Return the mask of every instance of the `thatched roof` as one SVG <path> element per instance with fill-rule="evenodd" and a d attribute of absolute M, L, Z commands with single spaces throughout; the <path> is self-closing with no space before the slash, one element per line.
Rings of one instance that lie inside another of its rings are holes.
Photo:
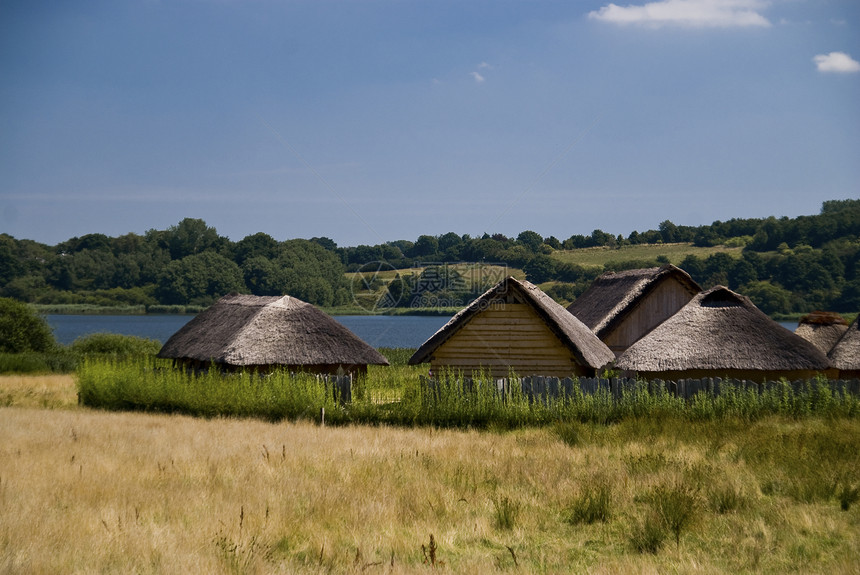
<path fill-rule="evenodd" d="M 835 312 L 815 311 L 800 318 L 795 334 L 814 344 L 826 354 L 830 351 L 842 335 L 848 328 L 848 324 L 842 316 Z"/>
<path fill-rule="evenodd" d="M 409 364 L 419 364 L 428 360 L 435 350 L 469 322 L 472 317 L 486 309 L 498 298 L 503 298 L 509 294 L 516 294 L 539 315 L 550 329 L 573 354 L 580 365 L 594 369 L 599 369 L 610 363 L 614 359 L 614 355 L 605 344 L 598 339 L 590 329 L 537 287 L 529 282 L 508 277 L 473 301 L 470 305 L 459 312 L 423 344 L 409 360 Z"/>
<path fill-rule="evenodd" d="M 195 317 L 169 339 L 159 352 L 158 357 L 192 360 L 239 366 L 265 366 L 278 365 L 299 366 L 338 365 L 388 365 L 386 358 L 334 319 L 312 305 L 289 296 L 269 297 L 231 294 L 220 299 L 212 306 Z"/>
<path fill-rule="evenodd" d="M 860 320 L 859 314 L 831 350 L 829 356 L 835 368 L 847 371 L 856 371 L 860 370 L 860 326 L 857 325 Z"/>
<path fill-rule="evenodd" d="M 698 295 L 679 311 L 633 345 L 617 359 L 616 366 L 624 370 L 651 372 L 706 370 L 787 371 L 807 370 L 818 371 L 828 369 L 831 363 L 824 353 L 812 344 L 772 320 L 755 306 L 749 299 L 722 286 L 717 286 Z"/>
<path fill-rule="evenodd" d="M 591 286 L 572 303 L 568 306 L 567 311 L 573 314 L 601 338 L 611 331 L 650 293 L 663 281 L 673 277 L 694 296 L 701 291 L 701 287 L 684 271 L 671 264 L 667 264 L 660 267 L 629 270 L 618 272 L 607 272 L 595 279 Z"/>

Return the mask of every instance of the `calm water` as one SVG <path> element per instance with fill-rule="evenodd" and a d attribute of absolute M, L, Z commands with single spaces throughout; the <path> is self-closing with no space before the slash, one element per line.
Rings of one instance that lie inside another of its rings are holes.
<path fill-rule="evenodd" d="M 107 316 L 78 315 L 47 315 L 46 319 L 53 330 L 58 343 L 68 344 L 83 335 L 102 332 L 115 333 L 155 339 L 163 343 L 190 320 L 193 316 L 185 315 Z M 334 316 L 336 320 L 344 325 L 364 341 L 374 347 L 398 347 L 417 348 L 451 318 L 446 316 Z"/>
<path fill-rule="evenodd" d="M 47 315 L 46 319 L 53 329 L 57 341 L 63 344 L 68 344 L 78 337 L 92 333 L 105 332 L 137 336 L 157 340 L 163 343 L 190 320 L 194 316 L 186 315 L 108 316 L 78 315 Z M 417 348 L 449 320 L 450 316 L 335 316 L 336 319 L 363 340 L 374 347 L 396 347 Z M 798 326 L 795 322 L 780 322 L 783 326 L 792 331 Z"/>

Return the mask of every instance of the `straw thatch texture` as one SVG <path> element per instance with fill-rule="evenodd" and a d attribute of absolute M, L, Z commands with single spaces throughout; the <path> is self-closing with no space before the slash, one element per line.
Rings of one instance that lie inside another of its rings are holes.
<path fill-rule="evenodd" d="M 617 356 L 689 302 L 702 289 L 687 273 L 670 264 L 661 267 L 605 273 L 596 279 L 589 288 L 568 307 L 568 311 L 587 325 Z"/>
<path fill-rule="evenodd" d="M 829 356 L 835 368 L 838 369 L 842 378 L 855 378 L 860 377 L 860 327 L 858 323 L 860 316 L 858 316 L 844 333 L 839 340 L 830 351 Z"/>
<path fill-rule="evenodd" d="M 827 355 L 848 328 L 848 324 L 842 316 L 835 312 L 815 311 L 801 318 L 794 333 L 812 343 Z"/>
<path fill-rule="evenodd" d="M 530 314 L 510 325 L 510 330 L 504 327 L 492 336 L 493 340 L 481 342 L 489 350 L 506 348 L 506 359 L 515 367 L 517 362 L 516 341 L 518 334 L 513 328 L 529 327 L 522 324 L 539 323 L 542 330 L 547 327 L 553 340 L 551 344 L 567 350 L 568 357 L 572 356 L 579 365 L 591 371 L 604 367 L 614 359 L 614 355 L 586 326 L 533 284 L 509 277 L 487 291 L 456 315 L 424 343 L 409 360 L 409 364 L 418 364 L 429 360 L 440 347 L 467 327 L 470 322 L 491 314 L 496 310 L 507 309 L 513 306 L 524 306 Z M 531 373 L 541 373 L 541 366 L 537 365 Z M 533 323 L 528 318 L 534 318 Z"/>
<path fill-rule="evenodd" d="M 226 366 L 243 367 L 280 366 L 314 368 L 318 371 L 369 365 L 388 365 L 386 358 L 338 322 L 312 305 L 289 296 L 264 297 L 232 294 L 224 297 L 189 322 L 166 342 L 159 353 L 159 357 L 204 363 L 212 362 Z"/>
<path fill-rule="evenodd" d="M 705 375 L 756 378 L 805 377 L 831 369 L 830 361 L 817 347 L 778 324 L 757 308 L 749 299 L 722 286 L 717 286 L 698 295 L 678 312 L 632 346 L 617 359 L 616 366 L 624 370 L 666 379 L 685 377 L 700 377 Z"/>

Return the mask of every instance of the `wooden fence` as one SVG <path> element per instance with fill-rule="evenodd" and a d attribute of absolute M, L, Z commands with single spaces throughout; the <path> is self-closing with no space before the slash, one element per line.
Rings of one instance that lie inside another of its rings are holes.
<path fill-rule="evenodd" d="M 334 374 L 332 375 L 318 375 L 316 379 L 325 385 L 327 395 L 332 394 L 335 400 L 342 404 L 352 402 L 352 374 Z"/>
<path fill-rule="evenodd" d="M 634 378 L 564 378 L 535 376 L 512 379 L 506 378 L 482 380 L 474 380 L 470 378 L 460 378 L 441 381 L 421 376 L 421 383 L 432 391 L 438 393 L 441 385 L 458 388 L 464 393 L 474 392 L 475 386 L 492 385 L 497 393 L 504 398 L 511 392 L 513 386 L 518 386 L 522 394 L 531 400 L 553 398 L 577 395 L 577 390 L 583 394 L 608 393 L 617 399 L 626 393 L 634 393 L 647 389 L 649 393 L 665 392 L 678 397 L 689 399 L 702 392 L 718 397 L 725 389 L 751 390 L 760 394 L 766 391 L 784 386 L 783 382 L 771 381 L 760 383 L 755 381 L 716 378 L 686 379 L 675 381 L 654 380 L 645 382 Z M 829 387 L 833 393 L 860 395 L 860 379 L 850 380 L 826 380 L 822 383 Z M 799 393 L 811 385 L 815 384 L 816 380 L 797 380 L 788 384 L 794 392 Z"/>

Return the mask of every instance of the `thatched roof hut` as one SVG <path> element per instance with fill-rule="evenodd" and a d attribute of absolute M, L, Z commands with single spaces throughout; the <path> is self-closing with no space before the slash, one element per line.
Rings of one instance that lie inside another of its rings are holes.
<path fill-rule="evenodd" d="M 860 378 L 860 326 L 857 325 L 860 320 L 860 314 L 858 316 L 832 348 L 829 355 L 834 367 L 839 370 L 839 378 L 848 379 Z"/>
<path fill-rule="evenodd" d="M 684 378 L 723 377 L 761 381 L 781 378 L 804 379 L 812 377 L 819 373 L 834 374 L 827 356 L 812 344 L 774 321 L 756 307 L 749 299 L 722 286 L 717 286 L 698 295 L 674 315 L 630 347 L 616 362 L 616 367 L 653 379 L 675 380 Z"/>
<path fill-rule="evenodd" d="M 836 312 L 814 311 L 800 318 L 795 334 L 814 344 L 825 354 L 829 353 L 832 348 L 848 328 L 848 322 Z"/>
<path fill-rule="evenodd" d="M 537 375 L 566 377 L 574 375 L 593 375 L 613 360 L 614 355 L 586 326 L 533 284 L 510 277 L 490 289 L 457 314 L 423 344 L 409 360 L 410 365 L 430 362 L 433 373 L 439 373 L 446 369 L 456 370 L 468 375 L 476 371 L 485 371 L 496 377 L 506 376 L 513 371 L 520 375 Z"/>
<path fill-rule="evenodd" d="M 231 294 L 223 297 L 189 322 L 169 339 L 157 356 L 164 358 L 170 358 L 187 367 L 203 367 L 213 363 L 224 369 L 243 369 L 266 370 L 279 367 L 316 373 L 335 373 L 340 368 L 347 372 L 364 373 L 369 364 L 388 365 L 386 358 L 334 319 L 312 305 L 289 296 L 269 297 Z"/>
<path fill-rule="evenodd" d="M 679 310 L 701 291 L 701 287 L 684 271 L 670 263 L 660 267 L 629 270 L 618 272 L 607 272 L 598 277 L 587 290 L 566 308 L 588 327 L 617 355 Z"/>

